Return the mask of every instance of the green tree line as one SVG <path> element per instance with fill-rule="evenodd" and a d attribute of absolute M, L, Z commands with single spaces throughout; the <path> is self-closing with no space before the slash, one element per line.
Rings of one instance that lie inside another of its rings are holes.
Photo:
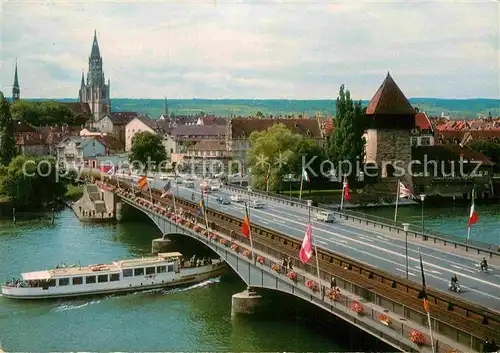
<path fill-rule="evenodd" d="M 82 117 L 76 117 L 71 110 L 66 105 L 55 102 L 35 102 L 21 100 L 11 103 L 10 106 L 11 114 L 13 119 L 21 119 L 34 126 L 57 125 L 67 124 L 73 126 L 80 126 L 85 124 L 87 119 Z"/>

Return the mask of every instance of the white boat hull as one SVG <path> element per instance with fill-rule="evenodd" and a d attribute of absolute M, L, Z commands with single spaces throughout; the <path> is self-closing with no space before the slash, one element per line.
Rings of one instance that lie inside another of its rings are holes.
<path fill-rule="evenodd" d="M 171 272 L 162 273 L 151 276 L 138 276 L 121 278 L 119 281 L 102 283 L 88 284 L 65 286 L 49 287 L 45 289 L 41 287 L 24 287 L 2 286 L 2 295 L 7 298 L 18 299 L 42 299 L 61 298 L 85 296 L 120 293 L 157 289 L 201 282 L 214 277 L 221 275 L 227 268 L 224 262 L 217 263 L 198 267 L 186 268 L 181 269 L 179 273 Z"/>

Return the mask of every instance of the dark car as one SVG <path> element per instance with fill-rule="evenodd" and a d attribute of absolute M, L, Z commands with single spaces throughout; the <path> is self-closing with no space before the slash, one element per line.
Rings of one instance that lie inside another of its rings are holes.
<path fill-rule="evenodd" d="M 216 199 L 217 202 L 223 205 L 229 205 L 231 202 L 229 198 L 230 197 L 224 196 L 218 196 Z"/>

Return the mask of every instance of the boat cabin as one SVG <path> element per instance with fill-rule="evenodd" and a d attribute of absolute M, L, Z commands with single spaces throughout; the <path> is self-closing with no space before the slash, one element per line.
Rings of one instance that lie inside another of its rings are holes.
<path fill-rule="evenodd" d="M 115 261 L 111 264 L 90 265 L 86 267 L 72 265 L 71 267 L 58 268 L 49 270 L 25 273 L 22 274 L 23 281 L 16 281 L 15 286 L 22 287 L 41 287 L 46 290 L 50 287 L 75 285 L 90 284 L 96 284 L 121 281 L 132 277 L 157 276 L 155 275 L 171 272 L 177 273 L 181 270 L 182 254 L 178 252 L 171 253 L 160 253 L 155 257 L 150 257 L 118 261 Z"/>

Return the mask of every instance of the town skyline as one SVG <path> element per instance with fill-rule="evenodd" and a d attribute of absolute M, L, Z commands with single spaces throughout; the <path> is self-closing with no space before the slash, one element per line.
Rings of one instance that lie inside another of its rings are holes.
<path fill-rule="evenodd" d="M 499 98 L 498 47 L 498 7 L 494 2 L 472 3 L 383 3 L 286 3 L 162 3 L 134 4 L 31 3 L 9 2 L 4 4 L 3 28 L 2 91 L 10 95 L 17 56 L 21 98 L 77 98 L 82 70 L 87 71 L 93 36 L 96 28 L 106 77 L 111 79 L 111 98 L 161 98 L 166 96 L 172 99 L 286 99 L 312 100 L 335 99 L 340 85 L 345 83 L 355 99 L 370 99 L 388 70 L 409 97 L 423 97 L 460 99 Z"/>

